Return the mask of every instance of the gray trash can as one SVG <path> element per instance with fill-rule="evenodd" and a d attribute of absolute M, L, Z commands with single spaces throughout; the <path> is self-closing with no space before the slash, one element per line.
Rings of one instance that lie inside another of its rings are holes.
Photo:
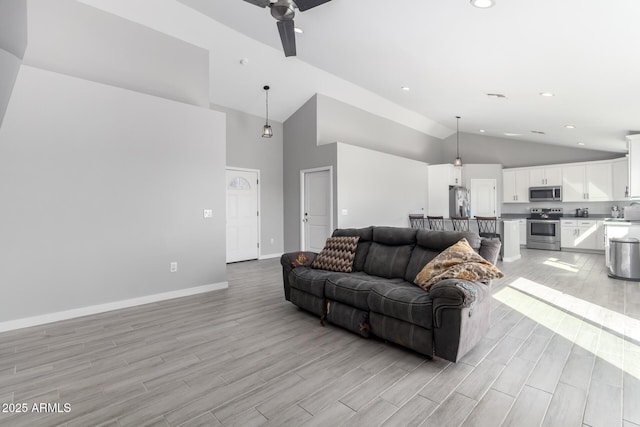
<path fill-rule="evenodd" d="M 610 265 L 608 275 L 616 279 L 633 280 L 640 281 L 640 240 L 633 238 L 610 238 Z"/>

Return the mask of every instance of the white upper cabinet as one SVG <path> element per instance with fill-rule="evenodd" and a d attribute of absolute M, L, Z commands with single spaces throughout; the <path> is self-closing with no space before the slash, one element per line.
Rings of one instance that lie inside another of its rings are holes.
<path fill-rule="evenodd" d="M 529 170 L 521 170 L 517 169 L 515 170 L 503 170 L 503 203 L 525 203 L 529 201 L 528 197 L 529 181 Z"/>
<path fill-rule="evenodd" d="M 613 174 L 613 201 L 623 201 L 628 199 L 629 191 L 629 163 L 627 158 L 623 158 L 621 159 L 617 159 L 612 162 Z"/>
<path fill-rule="evenodd" d="M 636 199 L 640 199 L 640 135 L 631 135 L 627 137 L 629 152 L 629 198 Z"/>
<path fill-rule="evenodd" d="M 581 164 L 576 166 L 567 166 L 563 168 L 562 199 L 565 202 L 578 201 L 582 201 L 586 200 L 586 194 L 584 180 L 585 182 L 585 167 Z"/>
<path fill-rule="evenodd" d="M 585 168 L 585 174 L 587 190 L 587 200 L 592 201 L 609 201 L 613 200 L 612 173 L 612 163 L 599 163 L 597 164 L 588 164 Z"/>
<path fill-rule="evenodd" d="M 551 167 L 542 167 L 529 169 L 529 176 L 530 186 L 534 187 L 539 186 L 557 186 L 562 185 L 562 167 Z"/>
<path fill-rule="evenodd" d="M 568 202 L 591 201 L 608 201 L 613 200 L 612 167 L 612 162 L 604 162 L 582 165 L 566 166 L 562 168 L 562 173 L 563 201 Z"/>

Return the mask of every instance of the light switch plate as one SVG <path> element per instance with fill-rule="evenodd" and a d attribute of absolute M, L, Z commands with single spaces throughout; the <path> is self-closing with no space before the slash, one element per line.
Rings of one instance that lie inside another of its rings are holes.
<path fill-rule="evenodd" d="M 210 209 L 204 209 L 203 213 L 203 217 L 206 218 L 212 218 L 213 216 L 213 211 Z"/>

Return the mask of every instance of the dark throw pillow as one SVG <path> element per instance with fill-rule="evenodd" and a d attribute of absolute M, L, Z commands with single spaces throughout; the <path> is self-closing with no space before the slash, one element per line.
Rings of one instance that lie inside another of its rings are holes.
<path fill-rule="evenodd" d="M 325 246 L 311 264 L 311 268 L 331 271 L 351 273 L 353 269 L 353 263 L 359 237 L 331 237 L 327 239 Z"/>

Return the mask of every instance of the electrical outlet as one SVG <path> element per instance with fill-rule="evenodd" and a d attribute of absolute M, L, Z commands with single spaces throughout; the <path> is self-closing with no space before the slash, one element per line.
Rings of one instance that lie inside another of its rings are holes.
<path fill-rule="evenodd" d="M 272 237 L 271 239 L 270 237 L 270 244 L 273 245 L 275 241 L 276 240 Z"/>
<path fill-rule="evenodd" d="M 176 262 L 171 262 L 170 265 L 170 272 L 172 273 L 177 272 L 178 268 L 178 263 Z"/>
<path fill-rule="evenodd" d="M 213 211 L 210 209 L 204 209 L 203 213 L 203 217 L 207 219 L 213 217 Z"/>

